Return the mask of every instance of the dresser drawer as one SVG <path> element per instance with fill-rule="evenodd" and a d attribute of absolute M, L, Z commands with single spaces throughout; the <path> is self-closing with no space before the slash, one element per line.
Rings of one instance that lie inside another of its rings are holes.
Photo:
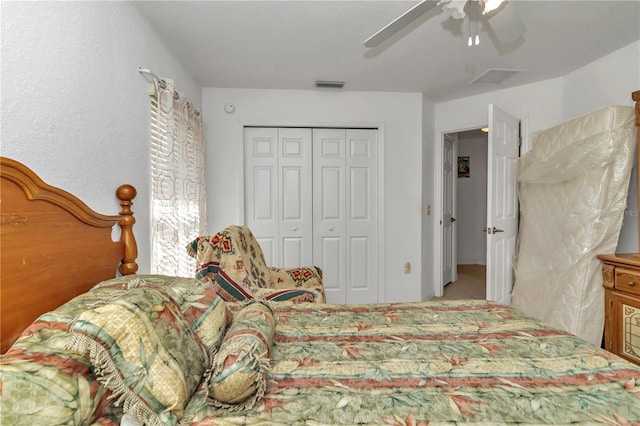
<path fill-rule="evenodd" d="M 617 267 L 615 270 L 615 289 L 621 291 L 632 294 L 640 295 L 640 271 L 636 271 Z"/>

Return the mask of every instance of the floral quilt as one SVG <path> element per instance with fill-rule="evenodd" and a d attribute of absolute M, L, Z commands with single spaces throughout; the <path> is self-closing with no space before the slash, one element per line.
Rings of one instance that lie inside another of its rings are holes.
<path fill-rule="evenodd" d="M 484 301 L 451 301 L 365 305 L 344 305 L 271 303 L 277 320 L 265 395 L 252 409 L 232 411 L 208 404 L 206 386 L 201 385 L 185 410 L 185 418 L 193 425 L 237 425 L 244 424 L 295 425 L 436 425 L 473 423 L 496 424 L 585 424 L 640 425 L 640 368 L 574 336 L 528 317 L 509 307 Z"/>

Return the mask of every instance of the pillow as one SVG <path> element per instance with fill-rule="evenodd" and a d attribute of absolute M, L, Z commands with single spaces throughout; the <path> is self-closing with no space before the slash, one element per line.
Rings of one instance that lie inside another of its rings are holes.
<path fill-rule="evenodd" d="M 232 316 L 225 302 L 216 292 L 212 282 L 208 279 L 201 280 L 190 278 L 175 278 L 173 282 L 167 289 L 179 303 L 183 314 L 195 332 L 206 346 L 211 349 L 217 350 L 221 343 L 228 325 L 231 321 Z"/>
<path fill-rule="evenodd" d="M 260 302 L 256 302 L 246 306 L 237 312 L 233 322 L 229 328 L 219 350 L 214 358 L 211 376 L 209 380 L 209 394 L 212 398 L 214 405 L 233 410 L 242 410 L 252 408 L 264 395 L 266 388 L 266 375 L 270 365 L 270 355 L 276 323 L 276 319 L 270 307 Z"/>
<path fill-rule="evenodd" d="M 202 377 L 208 364 L 208 352 L 183 315 L 179 305 L 164 288 L 140 286 L 132 289 L 111 302 L 84 311 L 75 318 L 70 327 L 71 337 L 68 348 L 79 353 L 88 353 L 95 375 L 102 384 L 112 391 L 116 406 L 123 402 L 123 411 L 130 414 L 140 422 L 149 425 L 176 425 L 187 403 Z"/>
<path fill-rule="evenodd" d="M 110 299 L 114 300 L 134 287 L 163 287 L 178 303 L 184 316 L 196 333 L 207 347 L 217 349 L 221 342 L 227 326 L 231 320 L 231 316 L 223 299 L 219 297 L 215 290 L 213 283 L 208 278 L 202 279 L 186 278 L 161 275 L 133 275 L 100 282 L 93 289 L 102 288 L 121 289 L 120 293 Z"/>
<path fill-rule="evenodd" d="M 74 318 L 89 305 L 96 304 L 117 294 L 122 294 L 121 289 L 103 288 L 94 288 L 79 295 L 52 311 L 44 313 L 30 324 L 15 343 L 0 358 L 0 424 L 50 425 L 55 424 L 89 424 L 97 416 L 101 416 L 110 406 L 108 398 L 111 393 L 95 379 L 88 356 L 69 351 L 65 349 L 69 341 L 69 327 Z"/>

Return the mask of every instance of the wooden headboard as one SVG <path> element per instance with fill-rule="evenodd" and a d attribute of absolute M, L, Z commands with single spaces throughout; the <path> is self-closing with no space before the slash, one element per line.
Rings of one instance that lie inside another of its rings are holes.
<path fill-rule="evenodd" d="M 132 228 L 135 222 L 131 208 L 136 191 L 132 185 L 121 185 L 116 192 L 121 208 L 119 215 L 108 216 L 97 213 L 72 194 L 46 184 L 32 171 L 21 163 L 4 157 L 0 157 L 0 323 L 1 353 L 5 352 L 27 326 L 41 314 L 50 311 L 89 289 L 98 282 L 115 277 L 118 271 L 123 275 L 134 274 L 139 267 L 136 263 L 137 247 Z M 119 241 L 112 241 L 112 228 L 118 222 L 122 232 Z"/>

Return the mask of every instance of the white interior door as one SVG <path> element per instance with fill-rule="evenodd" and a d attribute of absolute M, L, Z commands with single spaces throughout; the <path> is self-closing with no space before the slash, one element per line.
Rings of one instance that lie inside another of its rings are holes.
<path fill-rule="evenodd" d="M 246 127 L 244 131 L 245 155 L 245 218 L 246 224 L 254 234 L 263 251 L 267 265 L 275 265 L 278 260 L 277 256 L 278 216 L 278 128 L 250 128 Z"/>
<path fill-rule="evenodd" d="M 347 303 L 378 303 L 378 268 L 378 242 L 377 235 L 378 221 L 377 156 L 378 150 L 377 129 L 346 129 L 347 150 L 346 154 L 347 214 L 347 246 L 348 268 Z"/>
<path fill-rule="evenodd" d="M 456 166 L 455 168 L 457 134 L 445 134 L 443 149 L 443 221 L 442 226 L 443 230 L 442 267 L 442 284 L 443 286 L 457 279 L 456 240 L 455 207 L 456 199 L 455 192 Z"/>
<path fill-rule="evenodd" d="M 322 268 L 326 295 L 328 303 L 374 303 L 378 301 L 378 276 L 377 272 L 378 256 L 377 229 L 377 130 L 367 129 L 313 129 L 313 155 L 314 263 Z"/>
<path fill-rule="evenodd" d="M 487 180 L 487 295 L 487 299 L 497 301 L 501 303 L 510 304 L 513 284 L 513 262 L 517 232 L 518 218 L 518 204 L 516 190 L 516 162 L 519 155 L 519 120 L 494 105 L 489 105 L 488 163 Z"/>
<path fill-rule="evenodd" d="M 280 189 L 278 263 L 269 266 L 291 267 L 311 265 L 313 260 L 312 252 L 313 248 L 313 218 L 311 187 L 312 189 L 312 133 L 310 128 L 279 128 L 278 132 L 279 148 L 279 185 Z"/>
<path fill-rule="evenodd" d="M 321 267 L 323 271 L 323 281 L 327 301 L 331 303 L 346 303 L 347 275 L 346 244 L 346 201 L 345 166 L 346 134 L 343 129 L 313 129 L 313 147 L 314 153 L 313 170 L 314 199 L 313 203 L 314 215 L 314 264 Z"/>
<path fill-rule="evenodd" d="M 312 162 L 311 129 L 291 128 L 245 128 L 245 214 L 246 224 L 253 232 L 264 253 L 266 262 L 268 266 L 291 267 L 312 264 L 312 198 L 311 194 L 312 176 Z"/>

